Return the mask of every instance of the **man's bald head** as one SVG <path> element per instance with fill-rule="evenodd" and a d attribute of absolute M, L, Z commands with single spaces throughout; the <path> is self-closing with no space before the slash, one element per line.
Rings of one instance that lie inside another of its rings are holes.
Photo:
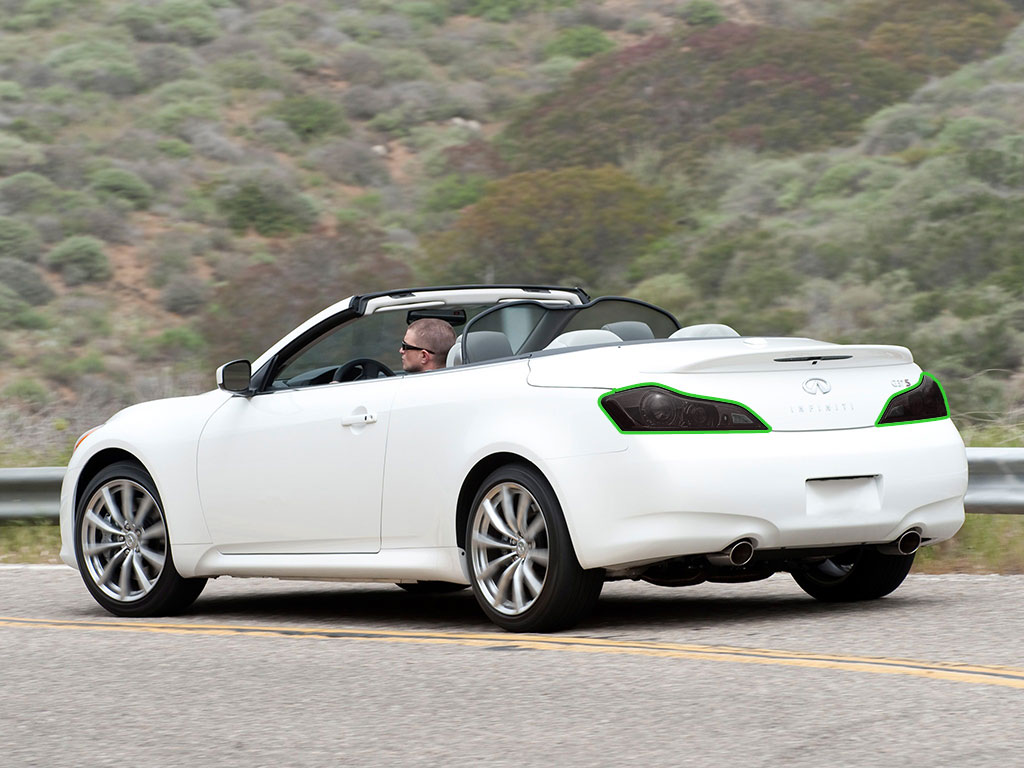
<path fill-rule="evenodd" d="M 424 318 L 415 321 L 408 326 L 403 341 L 406 345 L 420 348 L 415 350 L 406 350 L 402 352 L 403 369 L 408 372 L 415 372 L 445 368 L 447 353 L 455 342 L 455 332 L 448 322 L 435 318 Z"/>

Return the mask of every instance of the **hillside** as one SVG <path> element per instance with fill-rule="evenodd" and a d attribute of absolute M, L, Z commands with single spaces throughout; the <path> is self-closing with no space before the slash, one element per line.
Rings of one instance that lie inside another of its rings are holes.
<path fill-rule="evenodd" d="M 62 462 L 76 435 L 130 401 L 208 389 L 216 363 L 257 352 L 307 315 L 352 292 L 444 280 L 579 281 L 592 293 L 629 292 L 664 304 L 688 320 L 729 322 L 745 333 L 798 333 L 833 339 L 905 343 L 948 385 L 961 424 L 1011 423 L 1023 397 L 1024 311 L 1019 211 L 1024 203 L 1024 34 L 1016 29 L 1024 2 L 891 0 L 777 1 L 372 0 L 289 3 L 219 0 L 0 0 L 0 466 Z"/>

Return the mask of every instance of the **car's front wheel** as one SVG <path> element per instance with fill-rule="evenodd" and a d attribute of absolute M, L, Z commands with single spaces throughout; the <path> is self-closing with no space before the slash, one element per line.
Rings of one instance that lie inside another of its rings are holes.
<path fill-rule="evenodd" d="M 121 462 L 105 468 L 89 483 L 80 498 L 76 512 L 75 537 L 76 560 L 87 589 L 101 606 L 114 615 L 137 617 L 173 614 L 185 609 L 198 597 L 206 582 L 206 578 L 183 578 L 175 571 L 165 517 L 159 495 L 151 477 L 138 464 Z"/>
<path fill-rule="evenodd" d="M 471 586 L 481 608 L 494 623 L 509 631 L 551 631 L 570 627 L 583 618 L 594 606 L 602 589 L 604 573 L 600 569 L 584 570 L 577 560 L 560 506 L 549 484 L 535 469 L 524 465 L 507 465 L 490 474 L 482 484 L 474 500 L 468 520 L 466 539 Z"/>
<path fill-rule="evenodd" d="M 888 595 L 901 585 L 909 572 L 914 560 L 914 554 L 904 555 L 887 555 L 872 548 L 865 547 L 818 561 L 803 564 L 791 572 L 795 580 L 805 592 L 819 600 L 830 602 L 848 602 L 875 599 Z"/>

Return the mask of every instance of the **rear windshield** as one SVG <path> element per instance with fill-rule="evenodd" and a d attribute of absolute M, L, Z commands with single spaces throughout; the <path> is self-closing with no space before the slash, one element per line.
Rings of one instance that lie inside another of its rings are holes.
<path fill-rule="evenodd" d="M 532 301 L 524 301 L 505 304 L 482 313 L 469 322 L 461 339 L 463 364 L 546 350 L 667 338 L 681 326 L 672 314 L 665 310 L 638 300 L 615 297 L 604 297 L 580 306 L 551 306 Z"/>

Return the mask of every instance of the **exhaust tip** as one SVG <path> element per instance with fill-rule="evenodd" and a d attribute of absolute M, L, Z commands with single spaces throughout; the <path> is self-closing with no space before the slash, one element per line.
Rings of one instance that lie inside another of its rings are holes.
<path fill-rule="evenodd" d="M 734 543 L 719 553 L 712 554 L 706 556 L 709 562 L 718 566 L 743 566 L 748 564 L 752 560 L 754 553 L 754 544 L 750 540 L 744 539 Z"/>
<path fill-rule="evenodd" d="M 907 555 L 915 553 L 921 545 L 922 541 L 921 534 L 915 530 L 909 530 L 899 537 L 896 543 L 896 547 L 900 554 Z"/>

